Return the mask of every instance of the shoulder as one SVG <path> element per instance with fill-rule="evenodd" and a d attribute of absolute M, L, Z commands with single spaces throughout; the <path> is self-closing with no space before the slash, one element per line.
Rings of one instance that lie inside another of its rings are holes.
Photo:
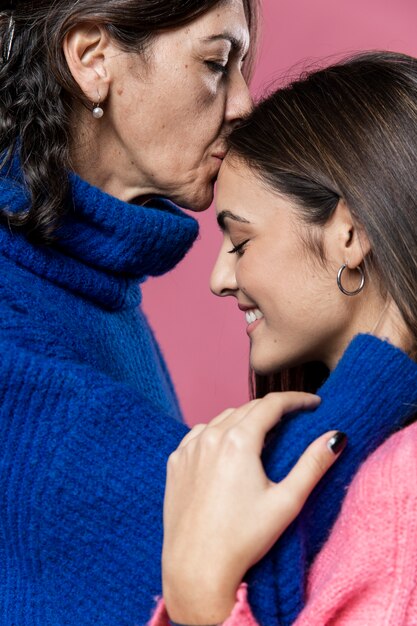
<path fill-rule="evenodd" d="M 328 540 L 311 568 L 308 581 L 307 604 L 296 624 L 302 626 L 341 624 L 348 626 L 359 626 L 370 623 L 383 623 L 389 626 L 397 626 L 415 623 L 417 612 L 416 584 L 417 576 L 417 463 L 417 423 L 394 434 L 364 462 L 350 485 L 342 509 Z"/>
<path fill-rule="evenodd" d="M 397 572 L 397 561 L 404 548 L 417 547 L 417 518 L 415 514 L 417 507 L 417 422 L 394 434 L 365 461 L 357 473 L 349 488 L 340 513 L 326 545 L 317 558 L 313 570 L 315 574 L 326 572 L 337 563 L 342 568 L 344 577 L 347 571 L 359 572 L 362 582 L 366 579 L 365 572 L 372 577 L 377 570 L 380 576 L 384 576 L 390 566 Z"/>
<path fill-rule="evenodd" d="M 361 466 L 348 491 L 349 500 L 357 500 L 361 503 L 365 501 L 383 504 L 387 499 L 391 502 L 405 498 L 417 498 L 417 422 L 394 434 L 372 454 Z"/>
<path fill-rule="evenodd" d="M 415 513 L 417 509 L 417 423 L 407 427 L 393 435 L 364 462 L 350 485 L 341 510 L 326 545 L 318 556 L 313 567 L 315 581 L 326 575 L 338 563 L 337 569 L 342 569 L 344 577 L 349 572 L 360 572 L 360 580 L 366 580 L 365 572 L 369 575 L 374 575 L 377 570 L 382 577 L 389 564 L 395 569 L 399 551 L 406 545 L 417 544 L 417 519 Z"/>
<path fill-rule="evenodd" d="M 395 542 L 401 534 L 413 522 L 415 510 L 417 506 L 417 422 L 391 436 L 374 452 L 366 460 L 359 469 L 350 486 L 334 529 L 336 534 L 346 534 L 359 540 Z"/>

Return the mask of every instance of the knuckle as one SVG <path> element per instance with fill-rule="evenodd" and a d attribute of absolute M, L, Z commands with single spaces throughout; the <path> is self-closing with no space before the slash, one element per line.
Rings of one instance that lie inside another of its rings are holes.
<path fill-rule="evenodd" d="M 247 439 L 245 435 L 240 428 L 232 428 L 226 432 L 224 439 L 226 444 L 229 449 L 240 450 L 246 448 L 247 443 Z"/>
<path fill-rule="evenodd" d="M 271 401 L 277 400 L 280 396 L 279 392 L 268 392 L 264 397 L 265 400 L 267 401 Z"/>
<path fill-rule="evenodd" d="M 199 424 L 196 424 L 191 428 L 190 433 L 195 434 L 196 434 L 206 427 L 206 425 L 202 423 L 197 423 Z"/>
<path fill-rule="evenodd" d="M 167 462 L 167 466 L 168 470 L 172 468 L 176 463 L 178 458 L 178 451 L 173 451 L 169 456 Z"/>
<path fill-rule="evenodd" d="M 269 393 L 265 395 L 263 399 L 268 403 L 280 407 L 286 403 L 290 398 L 289 394 L 292 392 L 269 392 Z"/>
<path fill-rule="evenodd" d="M 303 502 L 299 494 L 292 490 L 285 489 L 281 493 L 280 498 L 280 502 L 283 509 L 288 515 L 296 516 L 301 509 L 303 504 Z"/>
<path fill-rule="evenodd" d="M 218 447 L 220 442 L 221 436 L 219 431 L 214 428 L 209 428 L 204 431 L 200 436 L 202 445 L 208 448 L 214 448 Z"/>
<path fill-rule="evenodd" d="M 328 467 L 325 461 L 320 455 L 316 454 L 311 454 L 307 456 L 306 461 L 307 467 L 310 473 L 314 477 L 320 477 L 327 471 Z"/>
<path fill-rule="evenodd" d="M 217 416 L 213 418 L 210 422 L 211 426 L 217 424 L 221 422 L 235 412 L 236 408 L 230 408 L 225 410 Z"/>

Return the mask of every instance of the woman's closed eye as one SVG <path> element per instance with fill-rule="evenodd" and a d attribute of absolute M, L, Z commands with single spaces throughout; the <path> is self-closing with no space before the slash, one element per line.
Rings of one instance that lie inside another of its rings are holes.
<path fill-rule="evenodd" d="M 219 74 L 226 75 L 228 74 L 229 69 L 228 64 L 228 60 L 214 61 L 216 60 L 206 60 L 205 63 L 210 69 L 212 71 Z"/>
<path fill-rule="evenodd" d="M 236 245 L 230 250 L 227 252 L 230 254 L 236 254 L 241 257 L 244 253 L 246 244 L 250 241 L 247 239 L 242 242 Z"/>

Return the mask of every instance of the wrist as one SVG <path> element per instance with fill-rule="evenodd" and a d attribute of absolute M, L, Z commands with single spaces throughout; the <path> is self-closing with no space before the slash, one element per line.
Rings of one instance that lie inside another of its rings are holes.
<path fill-rule="evenodd" d="M 174 622 L 171 620 L 169 620 L 169 626 L 191 626 L 193 625 L 185 624 L 179 624 L 178 622 Z M 203 625 L 206 626 L 221 626 L 221 624 L 213 624 L 211 625 Z"/>
<path fill-rule="evenodd" d="M 171 621 L 174 625 L 185 626 L 217 626 L 226 620 L 232 612 L 236 602 L 236 590 L 208 590 L 207 586 L 198 585 L 194 582 L 180 587 L 170 588 L 164 585 L 164 597 L 166 609 Z"/>

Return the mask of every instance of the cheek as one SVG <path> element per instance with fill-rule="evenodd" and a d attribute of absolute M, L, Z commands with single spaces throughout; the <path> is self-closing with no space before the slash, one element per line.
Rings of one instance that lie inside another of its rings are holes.
<path fill-rule="evenodd" d="M 318 277 L 312 273 L 312 268 L 302 259 L 300 251 L 294 246 L 292 250 L 262 258 L 260 254 L 251 254 L 252 258 L 244 256 L 238 266 L 236 274 L 239 286 L 248 296 L 253 298 L 264 312 L 268 321 L 282 320 L 284 318 L 293 319 L 304 318 L 320 305 L 322 293 L 318 284 Z"/>
<path fill-rule="evenodd" d="M 227 96 L 227 85 L 216 77 L 198 68 L 193 75 L 181 92 L 186 99 L 189 110 L 189 116 L 186 120 L 189 128 L 196 127 L 200 127 L 205 130 L 221 127 L 225 116 Z M 193 120 L 193 124 L 188 123 L 191 118 Z"/>

